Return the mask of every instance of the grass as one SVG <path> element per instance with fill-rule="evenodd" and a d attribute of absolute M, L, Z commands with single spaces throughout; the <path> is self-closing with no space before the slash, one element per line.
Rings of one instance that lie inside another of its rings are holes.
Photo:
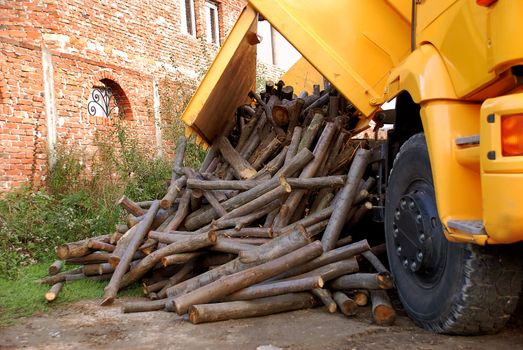
<path fill-rule="evenodd" d="M 0 279 L 0 327 L 11 325 L 15 323 L 24 317 L 28 317 L 41 312 L 46 312 L 56 306 L 81 300 L 95 299 L 103 297 L 103 289 L 107 285 L 107 281 L 102 281 L 80 280 L 65 284 L 56 300 L 50 303 L 44 299 L 45 292 L 51 287 L 47 285 L 42 285 L 37 282 L 38 279 L 46 275 L 48 267 L 53 261 L 23 267 L 20 271 L 19 278 L 15 280 L 7 279 Z M 126 296 L 140 296 L 144 293 L 138 283 L 124 290 L 118 294 L 119 297 Z"/>

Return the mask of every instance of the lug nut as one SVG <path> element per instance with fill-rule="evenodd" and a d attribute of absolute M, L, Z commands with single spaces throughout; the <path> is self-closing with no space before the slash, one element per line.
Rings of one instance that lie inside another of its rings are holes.
<path fill-rule="evenodd" d="M 400 201 L 400 206 L 402 210 L 405 210 L 407 205 L 406 201 L 403 199 Z"/>
<path fill-rule="evenodd" d="M 416 271 L 417 265 L 417 263 L 416 262 L 412 262 L 410 267 L 413 272 Z"/>
<path fill-rule="evenodd" d="M 417 224 L 421 224 L 422 222 L 422 217 L 419 213 L 416 217 L 416 220 Z"/>
<path fill-rule="evenodd" d="M 417 257 L 418 261 L 419 261 L 421 262 L 423 258 L 424 254 L 423 256 L 423 252 L 419 251 L 417 255 Z"/>
<path fill-rule="evenodd" d="M 409 207 L 412 211 L 415 207 L 415 205 L 414 201 L 410 201 L 409 203 Z"/>
<path fill-rule="evenodd" d="M 426 238 L 425 234 L 421 234 L 419 237 L 419 241 L 422 243 L 424 242 Z"/>

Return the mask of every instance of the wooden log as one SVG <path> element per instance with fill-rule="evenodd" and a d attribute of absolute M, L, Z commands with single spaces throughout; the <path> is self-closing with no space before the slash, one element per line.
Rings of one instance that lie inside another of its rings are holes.
<path fill-rule="evenodd" d="M 327 308 L 327 310 L 331 313 L 335 313 L 337 309 L 337 305 L 335 301 L 334 301 L 330 292 L 326 289 L 321 288 L 317 288 L 312 290 L 311 289 L 312 294 L 316 296 Z"/>
<path fill-rule="evenodd" d="M 301 266 L 295 267 L 297 268 L 290 269 L 281 275 L 278 276 L 279 279 L 283 279 L 292 276 L 294 276 L 309 272 L 322 266 L 343 260 L 352 258 L 361 253 L 370 249 L 367 240 L 362 240 L 352 244 L 341 247 L 324 253 L 319 257 Z"/>
<path fill-rule="evenodd" d="M 125 224 L 118 224 L 117 223 L 116 228 L 117 233 L 124 234 L 129 230 L 129 227 Z M 108 243 L 115 244 L 117 240 L 114 241 L 114 243 L 112 238 L 111 241 Z"/>
<path fill-rule="evenodd" d="M 276 199 L 264 206 L 259 209 L 253 209 L 252 208 L 253 212 L 242 216 L 229 218 L 225 216 L 211 223 L 211 229 L 222 229 L 226 228 L 233 227 L 238 230 L 265 216 L 269 213 L 281 206 L 281 199 Z M 253 203 L 252 201 L 249 207 L 251 207 L 263 205 L 263 203 Z M 265 197 L 258 201 L 265 201 Z M 248 210 L 245 207 L 241 207 L 246 211 Z M 278 196 L 277 192 L 274 196 Z"/>
<path fill-rule="evenodd" d="M 225 237 L 224 239 L 229 241 L 247 244 L 256 245 L 261 245 L 266 243 L 270 241 L 270 239 L 266 238 L 257 238 L 243 237 L 235 238 L 229 237 Z"/>
<path fill-rule="evenodd" d="M 191 190 L 186 190 L 181 199 L 174 217 L 164 229 L 166 232 L 178 229 L 189 213 L 191 196 Z"/>
<path fill-rule="evenodd" d="M 225 210 L 230 211 L 257 198 L 264 193 L 273 189 L 279 186 L 278 179 L 274 178 L 234 197 L 222 203 Z M 194 230 L 208 223 L 212 220 L 218 217 L 214 209 L 210 208 L 211 209 L 200 210 L 189 215 L 186 219 L 184 224 L 188 230 Z M 293 161 L 283 168 L 282 175 L 287 176 L 301 169 L 314 157 L 308 149 L 298 154 L 293 158 Z"/>
<path fill-rule="evenodd" d="M 144 215 L 146 211 L 143 209 L 136 203 L 127 197 L 127 196 L 124 195 L 118 200 L 117 204 L 119 205 L 129 213 L 135 216 L 140 216 Z"/>
<path fill-rule="evenodd" d="M 88 243 L 90 239 L 94 239 L 105 243 L 109 242 L 110 235 L 104 235 L 100 236 L 75 242 L 72 242 L 60 245 L 56 249 L 56 255 L 60 260 L 64 260 L 77 257 L 82 257 L 92 252 L 92 250 L 88 247 Z"/>
<path fill-rule="evenodd" d="M 218 238 L 215 244 L 208 248 L 212 251 L 227 253 L 238 254 L 243 251 L 248 251 L 255 247 L 254 245 L 243 243 L 236 242 L 229 239 L 223 238 Z"/>
<path fill-rule="evenodd" d="M 338 116 L 339 100 L 339 96 L 335 95 L 330 95 L 329 98 L 328 108 L 328 112 L 329 118 L 335 118 Z"/>
<path fill-rule="evenodd" d="M 362 290 L 357 290 L 353 292 L 353 299 L 358 306 L 366 306 L 368 303 L 370 296 L 369 292 L 368 290 L 360 289 Z"/>
<path fill-rule="evenodd" d="M 50 302 L 55 300 L 62 288 L 64 283 L 62 282 L 57 282 L 59 283 L 55 283 L 45 294 L 45 297 L 46 301 Z"/>
<path fill-rule="evenodd" d="M 181 269 L 168 279 L 166 283 L 161 288 L 158 292 L 157 297 L 161 299 L 167 298 L 167 292 L 168 288 L 174 286 L 190 277 L 193 270 L 194 270 L 196 259 L 192 259 L 183 265 Z"/>
<path fill-rule="evenodd" d="M 53 285 L 57 283 L 62 282 L 66 280 L 66 276 L 80 274 L 84 275 L 83 274 L 83 267 L 79 267 L 79 268 L 68 271 L 61 272 L 51 276 L 46 276 L 39 280 L 39 284 L 44 284 Z"/>
<path fill-rule="evenodd" d="M 218 153 L 218 149 L 216 145 L 211 145 L 207 151 L 207 152 L 203 161 L 200 167 L 200 172 L 207 172 L 207 170 L 212 161 L 215 160 Z"/>
<path fill-rule="evenodd" d="M 191 252 L 206 247 L 215 243 L 216 241 L 216 235 L 211 231 L 187 237 L 187 239 L 178 241 L 170 244 L 163 248 L 156 250 L 142 259 L 137 265 L 121 278 L 120 286 L 125 287 L 136 281 L 157 264 L 163 257 L 179 253 Z"/>
<path fill-rule="evenodd" d="M 300 279 L 285 281 L 277 281 L 269 283 L 265 283 L 252 286 L 242 289 L 225 297 L 223 301 L 231 301 L 248 300 L 290 293 L 308 291 L 317 288 L 323 287 L 324 283 L 322 278 L 317 276 L 313 276 Z"/>
<path fill-rule="evenodd" d="M 289 147 L 285 146 L 276 157 L 275 157 L 264 166 L 252 179 L 261 179 L 265 180 L 269 179 L 276 173 L 281 170 L 281 169 L 284 164 L 288 148 Z"/>
<path fill-rule="evenodd" d="M 84 265 L 83 268 L 83 273 L 86 277 L 87 276 L 99 275 L 99 270 L 100 264 L 90 264 L 88 265 Z"/>
<path fill-rule="evenodd" d="M 262 107 L 265 112 L 266 117 L 274 129 L 277 135 L 284 135 L 283 131 L 272 118 L 272 113 L 271 109 L 274 104 L 275 104 L 278 97 L 272 94 L 267 104 L 260 98 L 261 97 L 252 91 L 248 93 L 249 97 L 255 99 L 258 104 Z"/>
<path fill-rule="evenodd" d="M 86 276 L 82 273 L 79 274 L 65 275 L 65 282 L 71 282 L 79 280 L 83 280 L 85 279 L 95 281 L 106 281 L 111 279 L 112 275 L 111 273 L 107 274 L 100 275 Z"/>
<path fill-rule="evenodd" d="M 219 279 L 221 277 L 235 273 L 257 265 L 257 263 L 243 263 L 237 258 L 214 269 L 201 274 L 178 285 L 170 288 L 166 291 L 169 297 L 174 297 L 181 294 L 187 293 Z M 267 257 L 277 258 L 304 246 L 303 240 L 298 237 L 294 238 L 288 236 L 294 235 L 298 236 L 302 236 L 302 232 L 297 229 L 287 234 L 274 238 L 270 242 L 252 249 L 254 258 L 269 258 Z M 202 260 L 202 265 L 205 265 Z"/>
<path fill-rule="evenodd" d="M 293 131 L 293 130 L 299 122 L 299 118 L 305 102 L 302 98 L 297 98 L 287 105 L 287 110 L 289 122 L 288 125 L 288 129 L 289 131 Z"/>
<path fill-rule="evenodd" d="M 385 290 L 370 290 L 372 306 L 372 312 L 373 318 L 376 324 L 382 326 L 389 326 L 394 324 L 396 317 L 396 313 Z"/>
<path fill-rule="evenodd" d="M 107 262 L 113 266 L 115 268 L 119 263 L 121 259 L 119 256 L 111 255 L 109 255 Z M 136 251 L 134 255 L 132 257 L 132 261 L 139 260 L 137 259 L 141 259 L 146 256 L 145 255 L 144 253 L 140 251 Z"/>
<path fill-rule="evenodd" d="M 115 268 L 109 263 L 102 263 L 98 264 L 98 274 L 101 275 L 108 274 L 114 272 Z"/>
<path fill-rule="evenodd" d="M 345 141 L 347 137 L 347 133 L 342 130 L 338 133 L 336 140 L 331 148 L 329 155 L 326 160 L 324 168 L 324 174 L 330 174 L 336 163 L 336 160 L 341 148 L 345 142 Z"/>
<path fill-rule="evenodd" d="M 328 153 L 328 148 L 334 136 L 336 129 L 334 123 L 327 123 L 318 141 L 314 150 L 314 160 L 307 165 L 302 171 L 300 175 L 300 179 L 314 177 L 324 159 Z M 302 199 L 306 192 L 305 190 L 298 190 L 292 192 L 285 203 L 289 207 L 289 211 L 286 216 L 281 214 L 275 219 L 274 227 L 282 227 L 288 224 L 293 215 L 294 211 Z"/>
<path fill-rule="evenodd" d="M 341 312 L 346 316 L 352 316 L 356 315 L 358 307 L 358 306 L 355 301 L 346 296 L 343 292 L 342 292 L 337 291 L 332 294 L 332 296 L 338 307 Z"/>
<path fill-rule="evenodd" d="M 313 213 L 304 218 L 293 223 L 279 230 L 275 231 L 275 236 L 287 233 L 295 229 L 299 225 L 306 227 L 310 226 L 317 223 L 329 218 L 333 211 L 335 207 L 331 206 L 321 210 Z"/>
<path fill-rule="evenodd" d="M 85 256 L 84 257 L 72 258 L 65 260 L 65 264 L 68 265 L 79 265 L 92 264 L 108 262 L 110 255 L 106 253 L 95 252 Z"/>
<path fill-rule="evenodd" d="M 384 254 L 387 252 L 386 248 L 386 244 L 384 243 L 381 244 L 376 246 L 371 247 L 371 250 L 374 255 L 379 256 Z"/>
<path fill-rule="evenodd" d="M 190 260 L 195 258 L 204 254 L 204 252 L 191 252 L 189 253 L 179 253 L 166 256 L 161 259 L 162 265 L 165 267 L 172 265 L 179 264 L 183 264 Z"/>
<path fill-rule="evenodd" d="M 350 214 L 347 215 L 346 222 L 346 229 L 349 230 L 355 226 L 362 221 L 365 216 L 373 207 L 372 203 L 368 201 L 367 201 L 362 204 L 356 207 L 352 207 L 351 210 Z"/>
<path fill-rule="evenodd" d="M 91 239 L 88 242 L 88 247 L 91 249 L 100 251 L 113 252 L 115 249 L 115 245 L 107 243 L 102 242 L 97 240 Z"/>
<path fill-rule="evenodd" d="M 371 152 L 360 148 L 356 154 L 354 160 L 348 173 L 346 185 L 341 189 L 341 193 L 335 204 L 335 208 L 322 238 L 322 243 L 326 251 L 330 250 L 334 248 L 339 237 L 349 211 L 355 198 L 357 187 L 370 158 Z"/>
<path fill-rule="evenodd" d="M 351 235 L 347 236 L 338 240 L 336 244 L 336 248 L 339 248 L 351 243 L 352 243 L 353 239 Z"/>
<path fill-rule="evenodd" d="M 288 85 L 283 87 L 282 88 L 282 97 L 281 95 L 282 100 L 284 99 L 289 100 L 289 101 L 293 99 L 294 92 L 294 88 L 292 86 Z"/>
<path fill-rule="evenodd" d="M 326 282 L 347 274 L 352 274 L 358 272 L 359 268 L 358 264 L 355 258 L 349 258 L 324 265 L 310 271 L 301 274 L 286 278 L 287 280 L 296 279 L 312 276 L 321 276 L 324 281 Z M 280 279 L 279 275 L 276 278 Z"/>
<path fill-rule="evenodd" d="M 263 238 L 273 238 L 273 232 L 271 228 L 259 227 L 245 227 L 238 230 L 234 229 L 216 231 L 217 236 L 221 236 L 233 238 L 236 237 Z"/>
<path fill-rule="evenodd" d="M 285 160 L 284 164 L 288 164 L 294 156 L 298 153 L 298 149 L 302 134 L 302 128 L 298 126 L 296 126 L 292 131 L 292 135 Z"/>
<path fill-rule="evenodd" d="M 101 305 L 108 305 L 112 303 L 118 291 L 121 287 L 121 282 L 122 278 L 129 267 L 133 257 L 139 246 L 143 240 L 149 229 L 159 208 L 160 202 L 155 201 L 145 215 L 144 219 L 137 225 L 134 233 L 125 252 L 122 256 L 114 272 L 108 285 L 104 289 L 104 298 Z"/>
<path fill-rule="evenodd" d="M 372 265 L 377 272 L 383 273 L 387 273 L 389 272 L 385 266 L 383 264 L 377 257 L 377 256 L 372 253 L 373 252 L 369 250 L 369 251 L 362 252 L 362 256 Z"/>
<path fill-rule="evenodd" d="M 320 113 L 316 113 L 313 118 L 311 123 L 303 133 L 298 147 L 298 152 L 304 148 L 309 148 L 310 150 L 312 144 L 322 125 L 324 120 L 324 116 Z"/>
<path fill-rule="evenodd" d="M 331 288 L 337 290 L 365 289 L 389 289 L 393 288 L 393 280 L 389 272 L 382 272 L 380 273 L 359 273 L 340 277 L 334 280 L 330 285 Z"/>
<path fill-rule="evenodd" d="M 263 165 L 273 154 L 277 152 L 282 145 L 282 142 L 277 138 L 273 138 L 269 144 L 263 149 L 256 159 L 252 164 L 252 167 L 256 170 L 257 170 L 261 169 Z"/>
<path fill-rule="evenodd" d="M 217 145 L 223 157 L 227 161 L 234 171 L 235 175 L 238 179 L 247 179 L 251 178 L 255 175 L 257 171 L 234 149 L 227 138 L 223 136 L 219 136 L 216 140 Z"/>
<path fill-rule="evenodd" d="M 318 194 L 310 209 L 310 212 L 316 212 L 324 209 L 328 207 L 334 203 L 332 203 L 333 201 L 334 195 L 332 192 L 332 190 L 328 189 L 326 193 L 322 194 Z"/>
<path fill-rule="evenodd" d="M 320 255 L 323 250 L 320 242 L 316 241 L 311 243 L 288 254 L 254 267 L 223 277 L 219 280 L 206 285 L 186 294 L 175 297 L 172 302 L 176 311 L 179 315 L 185 314 L 191 306 L 218 300 L 231 293 L 263 281 L 284 271 L 288 268 L 293 267 L 306 262 Z"/>
<path fill-rule="evenodd" d="M 122 313 L 126 313 L 147 312 L 152 311 L 163 310 L 165 306 L 166 299 L 160 299 L 158 300 L 140 301 L 136 301 L 126 302 L 122 304 L 121 309 Z"/>
<path fill-rule="evenodd" d="M 185 185 L 187 180 L 187 176 L 181 176 L 171 183 L 165 195 L 162 199 L 160 203 L 160 207 L 164 209 L 167 209 L 171 207 L 181 190 Z"/>
<path fill-rule="evenodd" d="M 209 181 L 207 180 L 189 179 L 187 182 L 187 187 L 192 189 L 209 190 L 215 191 L 216 190 L 240 190 L 242 191 L 249 190 L 265 182 L 267 180 L 213 180 Z M 315 189 L 319 189 L 324 187 L 335 188 L 343 186 L 346 180 L 346 176 L 342 175 L 338 175 L 334 176 L 330 176 L 309 178 L 286 178 L 287 183 L 293 188 L 308 189 L 314 190 Z"/>
<path fill-rule="evenodd" d="M 307 115 L 308 112 L 316 108 L 322 107 L 324 105 L 328 102 L 330 97 L 329 94 L 325 93 L 326 94 L 322 95 L 309 105 L 305 108 L 303 109 L 302 114 L 303 115 Z"/>
<path fill-rule="evenodd" d="M 58 273 L 59 273 L 63 266 L 63 261 L 61 260 L 56 260 L 49 266 L 48 271 L 48 275 L 50 276 L 55 275 Z"/>
<path fill-rule="evenodd" d="M 199 267 L 206 268 L 213 268 L 217 266 L 223 265 L 232 261 L 236 259 L 237 257 L 235 254 L 210 252 L 210 253 L 203 256 L 199 261 Z"/>
<path fill-rule="evenodd" d="M 149 201 L 144 201 L 136 202 L 137 205 L 143 209 L 149 209 L 152 204 L 153 201 L 151 200 Z"/>
<path fill-rule="evenodd" d="M 189 319 L 194 324 L 234 319 L 263 316 L 283 312 L 314 307 L 315 303 L 314 298 L 308 293 L 293 293 L 287 294 L 247 301 L 236 301 L 220 303 L 197 305 L 190 306 L 189 315 Z"/>
<path fill-rule="evenodd" d="M 240 261 L 247 264 L 256 262 L 261 263 L 269 261 L 274 259 L 282 254 L 282 251 L 286 251 L 288 246 L 299 247 L 305 246 L 311 243 L 311 240 L 308 235 L 306 229 L 302 226 L 298 226 L 298 228 L 290 233 L 280 237 L 278 240 L 272 240 L 264 244 L 256 249 L 252 249 L 239 252 L 238 256 Z"/>

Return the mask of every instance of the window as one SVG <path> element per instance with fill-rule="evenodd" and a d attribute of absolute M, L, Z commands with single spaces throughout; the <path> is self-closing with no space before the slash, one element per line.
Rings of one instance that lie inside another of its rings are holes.
<path fill-rule="evenodd" d="M 220 44 L 219 27 L 218 12 L 218 8 L 216 4 L 212 2 L 206 1 L 205 4 L 206 31 L 206 38 L 208 43 L 213 43 L 218 45 Z"/>
<path fill-rule="evenodd" d="M 118 102 L 116 97 L 113 93 L 111 88 L 106 86 L 94 86 L 91 91 L 88 101 L 88 109 L 89 115 L 99 117 L 111 117 L 112 113 L 118 115 Z"/>
<path fill-rule="evenodd" d="M 194 0 L 180 0 L 181 16 L 181 20 L 182 32 L 192 36 L 196 36 L 195 17 L 194 4 Z"/>

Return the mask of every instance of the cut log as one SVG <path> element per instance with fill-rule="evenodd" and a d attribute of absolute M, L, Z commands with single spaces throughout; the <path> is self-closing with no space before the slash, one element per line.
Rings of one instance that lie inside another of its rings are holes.
<path fill-rule="evenodd" d="M 246 301 L 236 301 L 220 303 L 197 305 L 191 306 L 189 313 L 189 319 L 194 324 L 234 319 L 263 316 L 283 312 L 308 308 L 315 306 L 315 299 L 308 293 L 292 293 L 282 295 Z"/>
<path fill-rule="evenodd" d="M 45 293 L 45 299 L 49 302 L 54 301 L 60 292 L 62 288 L 64 283 L 63 282 L 59 282 L 55 284 Z"/>
<path fill-rule="evenodd" d="M 362 252 L 362 256 L 372 265 L 377 272 L 386 273 L 390 272 L 387 269 L 379 259 L 369 250 L 369 251 Z"/>
<path fill-rule="evenodd" d="M 331 313 L 335 313 L 337 309 L 337 305 L 335 301 L 334 301 L 330 292 L 326 289 L 320 288 L 316 288 L 311 291 L 313 295 L 317 297 L 327 308 L 327 310 Z"/>
<path fill-rule="evenodd" d="M 239 258 L 237 258 L 214 269 L 201 274 L 178 285 L 168 289 L 168 296 L 172 297 L 189 292 L 214 281 L 224 276 L 241 271 L 253 266 L 256 266 L 256 263 L 245 264 L 241 262 Z M 283 235 L 272 239 L 269 243 L 251 249 L 255 256 L 262 256 L 267 254 L 263 252 L 271 252 L 270 255 L 274 258 L 276 258 L 293 251 L 298 248 L 303 246 L 303 241 L 299 239 L 290 239 L 285 235 Z M 286 234 L 302 235 L 301 230 L 294 233 L 290 232 Z M 268 249 L 267 245 L 271 245 Z"/>
<path fill-rule="evenodd" d="M 247 179 L 251 178 L 255 175 L 257 171 L 234 149 L 227 138 L 223 136 L 219 136 L 216 140 L 217 145 L 223 157 L 227 161 L 234 171 L 235 175 L 238 179 Z"/>
<path fill-rule="evenodd" d="M 346 296 L 344 293 L 337 291 L 332 294 L 332 296 L 338 307 L 341 312 L 346 316 L 352 316 L 356 315 L 358 307 L 358 306 L 355 301 Z"/>
<path fill-rule="evenodd" d="M 135 216 L 140 216 L 144 215 L 146 211 L 143 209 L 136 203 L 127 197 L 127 196 L 124 195 L 118 200 L 117 204 L 119 205 L 129 213 Z"/>
<path fill-rule="evenodd" d="M 159 299 L 161 300 L 147 301 L 137 301 L 127 302 L 123 303 L 121 309 L 123 313 L 127 313 L 146 312 L 152 311 L 163 310 L 165 306 L 166 299 Z"/>
<path fill-rule="evenodd" d="M 359 273 L 340 277 L 334 280 L 330 285 L 331 288 L 337 290 L 367 289 L 391 289 L 393 286 L 393 280 L 389 272 L 382 272 L 380 273 Z"/>
<path fill-rule="evenodd" d="M 187 177 L 185 176 L 181 176 L 171 183 L 168 189 L 166 194 L 162 199 L 160 203 L 161 208 L 166 209 L 170 208 L 173 204 L 178 195 L 183 187 L 186 185 Z"/>
<path fill-rule="evenodd" d="M 137 225 L 134 233 L 125 252 L 122 256 L 113 274 L 109 283 L 104 290 L 104 298 L 101 305 L 108 305 L 112 303 L 118 291 L 121 287 L 121 282 L 122 278 L 129 267 L 133 257 L 139 246 L 143 240 L 149 229 L 159 208 L 159 202 L 155 201 L 145 215 L 143 220 Z"/>
<path fill-rule="evenodd" d="M 95 252 L 85 256 L 84 257 L 72 258 L 65 260 L 65 264 L 68 265 L 79 265 L 92 264 L 108 262 L 109 260 L 110 254 L 106 253 Z"/>
<path fill-rule="evenodd" d="M 63 266 L 63 261 L 61 260 L 56 260 L 49 266 L 48 271 L 48 275 L 50 276 L 55 275 L 58 273 L 59 273 Z"/>
<path fill-rule="evenodd" d="M 59 259 L 64 260 L 77 257 L 82 257 L 92 252 L 92 251 L 88 246 L 89 240 L 93 239 L 98 241 L 107 243 L 110 239 L 110 235 L 104 235 L 100 236 L 75 242 L 68 243 L 61 245 L 56 248 L 56 254 Z"/>
<path fill-rule="evenodd" d="M 302 134 L 298 148 L 298 152 L 304 148 L 310 148 L 320 129 L 322 125 L 325 118 L 321 113 L 316 113 L 313 118 L 311 124 L 307 128 Z"/>
<path fill-rule="evenodd" d="M 167 289 L 185 280 L 190 277 L 195 265 L 196 260 L 192 259 L 183 265 L 181 269 L 168 279 L 166 283 L 161 288 L 157 293 L 157 297 L 161 299 L 167 298 Z"/>
<path fill-rule="evenodd" d="M 285 160 L 284 164 L 288 164 L 294 156 L 298 153 L 298 149 L 301 138 L 303 128 L 296 126 L 293 131 L 291 139 L 285 159 Z"/>
<path fill-rule="evenodd" d="M 211 245 L 216 242 L 216 235 L 212 231 L 194 235 L 192 236 L 187 236 L 187 239 L 178 241 L 170 244 L 153 252 L 145 257 L 133 268 L 121 278 L 120 287 L 122 288 L 127 286 L 136 281 L 140 278 L 159 262 L 160 262 L 163 257 L 179 253 L 191 252 Z"/>
<path fill-rule="evenodd" d="M 358 272 L 359 268 L 358 264 L 355 258 L 349 258 L 322 266 L 310 271 L 301 274 L 286 278 L 286 280 L 290 280 L 313 276 L 321 276 L 324 281 L 326 282 L 347 274 L 352 274 Z M 275 277 L 279 279 L 279 276 Z"/>
<path fill-rule="evenodd" d="M 67 276 L 78 275 L 82 275 L 83 277 L 83 267 L 80 267 L 73 270 L 57 273 L 56 275 L 48 276 L 45 277 L 39 280 L 39 284 L 44 284 L 53 285 L 60 282 L 66 281 L 67 277 Z"/>
<path fill-rule="evenodd" d="M 171 255 L 166 256 L 161 259 L 162 265 L 165 267 L 172 265 L 179 264 L 183 264 L 190 260 L 203 254 L 205 254 L 202 252 L 192 252 L 188 253 L 179 253 Z"/>
<path fill-rule="evenodd" d="M 387 293 L 385 290 L 370 290 L 372 306 L 372 312 L 373 318 L 376 324 L 382 326 L 389 326 L 394 324 L 396 317 L 396 313 L 393 308 Z"/>
<path fill-rule="evenodd" d="M 112 252 L 115 250 L 115 245 L 107 243 L 102 242 L 97 240 L 90 239 L 88 242 L 88 248 L 95 250 L 101 251 Z"/>
<path fill-rule="evenodd" d="M 277 277 L 281 279 L 306 273 L 313 270 L 325 265 L 339 261 L 351 258 L 361 253 L 370 249 L 367 240 L 362 240 L 349 245 L 344 246 L 324 253 L 319 257 L 303 265 L 289 270 L 282 274 Z"/>
<path fill-rule="evenodd" d="M 190 205 L 192 194 L 190 190 L 186 190 L 181 199 L 174 217 L 164 229 L 166 232 L 178 229 L 189 213 Z"/>
<path fill-rule="evenodd" d="M 308 291 L 317 288 L 322 288 L 324 284 L 322 277 L 307 277 L 300 279 L 285 281 L 277 281 L 270 283 L 265 283 L 252 286 L 245 288 L 231 294 L 224 298 L 224 301 L 229 301 L 248 300 L 290 293 Z"/>
<path fill-rule="evenodd" d="M 238 254 L 244 251 L 247 251 L 255 248 L 255 245 L 237 242 L 226 238 L 218 238 L 215 244 L 212 245 L 209 249 L 213 251 L 227 253 Z"/>
<path fill-rule="evenodd" d="M 335 204 L 335 208 L 322 238 L 322 243 L 326 251 L 334 249 L 350 209 L 355 198 L 357 187 L 370 158 L 371 152 L 363 149 L 359 149 L 355 157 L 347 176 L 347 181 L 345 186 L 341 189 L 341 193 Z"/>
<path fill-rule="evenodd" d="M 358 306 L 366 306 L 368 303 L 370 296 L 370 295 L 368 291 L 368 290 L 361 289 L 363 290 L 357 290 L 353 292 L 353 299 Z"/>
<path fill-rule="evenodd" d="M 273 238 L 273 233 L 271 228 L 259 227 L 245 227 L 238 230 L 234 229 L 216 231 L 217 236 L 232 237 L 230 238 L 238 237 L 261 238 Z"/>
<path fill-rule="evenodd" d="M 306 262 L 320 255 L 323 251 L 320 242 L 316 241 L 311 243 L 288 254 L 265 263 L 234 274 L 222 277 L 220 280 L 211 283 L 186 294 L 175 297 L 172 302 L 176 311 L 180 315 L 186 314 L 190 306 L 218 300 L 231 293 L 265 280 L 282 272 L 289 268 Z"/>
<path fill-rule="evenodd" d="M 252 167 L 256 170 L 260 170 L 263 165 L 273 154 L 277 152 L 282 145 L 281 141 L 277 138 L 274 138 L 265 148 L 259 155 L 256 159 L 252 164 Z"/>

